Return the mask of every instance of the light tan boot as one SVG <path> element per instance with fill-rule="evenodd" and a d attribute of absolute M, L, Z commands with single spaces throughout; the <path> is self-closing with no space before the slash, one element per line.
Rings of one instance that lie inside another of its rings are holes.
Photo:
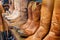
<path fill-rule="evenodd" d="M 34 35 L 31 36 L 24 40 L 42 40 L 48 32 L 50 27 L 50 24 L 52 16 L 53 8 L 54 4 L 54 0 L 42 0 L 42 2 L 41 13 L 40 26 Z"/>
<path fill-rule="evenodd" d="M 52 19 L 51 28 L 48 35 L 42 40 L 60 40 L 60 0 L 55 0 L 54 8 L 53 15 Z"/>
<path fill-rule="evenodd" d="M 38 2 L 34 2 L 34 4 L 32 6 L 32 20 L 30 25 L 28 25 L 26 29 L 22 30 L 24 32 L 22 34 L 23 36 L 27 35 L 28 36 L 34 34 L 37 29 L 38 29 L 40 22 L 40 14 L 41 4 Z M 24 34 L 25 34 L 26 35 L 24 35 Z"/>

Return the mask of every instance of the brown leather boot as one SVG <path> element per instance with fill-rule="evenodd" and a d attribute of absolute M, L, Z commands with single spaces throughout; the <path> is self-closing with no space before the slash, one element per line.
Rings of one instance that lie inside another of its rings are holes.
<path fill-rule="evenodd" d="M 60 40 L 60 0 L 55 0 L 55 2 L 53 14 L 51 26 L 51 28 L 48 35 L 42 40 Z"/>
<path fill-rule="evenodd" d="M 26 23 L 19 28 L 21 29 L 25 29 L 31 24 L 32 20 L 32 6 L 34 2 L 32 1 L 31 1 L 28 6 L 28 19 Z"/>
<path fill-rule="evenodd" d="M 53 10 L 54 0 L 42 0 L 42 4 L 41 13 L 40 26 L 34 35 L 31 36 L 24 40 L 42 40 L 48 32 L 49 31 L 51 19 L 52 17 L 51 18 Z"/>
<path fill-rule="evenodd" d="M 33 19 L 31 23 L 28 28 L 25 29 L 26 34 L 29 35 L 34 34 L 37 29 L 38 27 L 39 29 L 40 21 L 40 14 L 41 4 L 39 2 L 35 2 L 32 7 L 32 17 Z"/>
<path fill-rule="evenodd" d="M 38 2 L 34 2 L 34 4 L 32 6 L 32 19 L 31 24 L 28 24 L 27 28 L 23 30 L 19 30 L 24 32 L 22 34 L 23 36 L 28 35 L 27 36 L 34 34 L 38 27 L 39 27 L 40 19 L 40 14 L 41 4 Z M 25 34 L 26 35 L 24 35 L 24 34 Z"/>

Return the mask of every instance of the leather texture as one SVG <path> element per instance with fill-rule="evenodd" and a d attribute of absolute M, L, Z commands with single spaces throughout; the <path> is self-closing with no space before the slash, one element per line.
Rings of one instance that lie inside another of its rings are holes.
<path fill-rule="evenodd" d="M 27 39 L 24 40 L 43 40 L 43 39 L 49 31 L 51 19 L 52 19 L 52 15 L 53 11 L 54 1 L 52 0 L 42 0 L 41 12 L 40 25 L 38 29 L 35 33 L 35 35 L 34 33 L 31 37 L 30 35 Z"/>
<path fill-rule="evenodd" d="M 31 11 L 29 11 L 30 9 L 29 8 L 30 7 L 31 3 L 29 4 L 29 6 L 28 6 L 28 15 L 29 17 L 28 18 L 29 21 L 31 20 L 30 24 L 27 24 L 26 26 L 24 26 L 25 29 L 20 29 L 20 32 L 22 32 L 23 31 L 23 33 L 20 34 L 22 36 L 23 35 L 24 36 L 24 34 L 28 36 L 34 34 L 36 30 L 39 28 L 39 25 L 40 25 L 40 15 L 39 14 L 40 14 L 41 4 L 38 2 L 34 2 L 32 6 L 32 14 Z M 32 15 L 32 16 L 29 16 Z M 32 17 L 30 18 L 30 17 Z M 32 20 L 31 19 L 32 18 Z M 26 27 L 28 27 L 26 28 Z M 27 25 L 28 25 L 28 26 Z M 21 34 L 22 34 L 22 35 Z"/>
<path fill-rule="evenodd" d="M 48 34 L 43 40 L 60 40 L 60 0 L 55 0 L 53 13 L 51 25 L 51 28 Z"/>

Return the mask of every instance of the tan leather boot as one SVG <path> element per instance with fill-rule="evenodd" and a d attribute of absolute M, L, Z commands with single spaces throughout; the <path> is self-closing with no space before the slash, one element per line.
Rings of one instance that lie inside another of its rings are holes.
<path fill-rule="evenodd" d="M 41 4 L 39 2 L 35 2 L 32 7 L 32 17 L 33 19 L 31 23 L 28 28 L 25 29 L 26 34 L 29 35 L 34 34 L 37 29 L 39 28 L 40 24 L 40 14 Z"/>
<path fill-rule="evenodd" d="M 40 21 L 40 14 L 41 4 L 38 2 L 34 2 L 34 4 L 32 6 L 32 19 L 31 24 L 28 25 L 26 29 L 22 30 L 19 30 L 24 32 L 22 33 L 20 33 L 24 36 L 27 35 L 28 36 L 34 34 L 37 29 L 38 29 Z M 25 34 L 26 35 L 24 35 L 24 34 Z"/>
<path fill-rule="evenodd" d="M 52 19 L 51 28 L 48 34 L 43 40 L 60 40 L 60 0 L 55 0 L 54 8 L 53 15 Z"/>
<path fill-rule="evenodd" d="M 54 0 L 42 0 L 42 2 L 41 13 L 40 26 L 34 35 L 31 36 L 24 40 L 42 40 L 48 32 L 50 27 L 51 18 L 53 10 Z"/>

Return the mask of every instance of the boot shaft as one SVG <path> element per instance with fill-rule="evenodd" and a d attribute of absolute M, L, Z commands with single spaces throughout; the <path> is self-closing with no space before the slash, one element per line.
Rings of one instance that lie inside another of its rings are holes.
<path fill-rule="evenodd" d="M 44 36 L 45 38 L 45 36 L 48 32 L 50 27 L 50 23 L 52 18 L 53 8 L 54 4 L 54 0 L 43 0 L 42 2 L 41 11 L 41 15 L 40 22 L 40 26 L 36 32 L 35 35 L 38 39 L 38 36 L 41 40 Z"/>
<path fill-rule="evenodd" d="M 2 16 L 2 12 L 3 14 L 4 10 L 2 6 L 2 4 L 0 4 L 0 31 L 3 32 L 3 23 L 2 18 L 3 20 Z"/>
<path fill-rule="evenodd" d="M 52 17 L 54 4 L 54 0 L 42 0 L 42 4 L 41 11 L 41 16 L 40 25 L 44 27 L 45 28 L 49 29 L 50 28 L 50 24 Z"/>
<path fill-rule="evenodd" d="M 51 29 L 52 32 L 55 33 L 56 36 L 60 36 L 60 0 L 55 0 L 54 8 L 52 20 Z"/>
<path fill-rule="evenodd" d="M 31 1 L 28 6 L 28 19 L 32 20 L 32 6 L 34 3 L 35 2 Z"/>
<path fill-rule="evenodd" d="M 33 6 L 32 7 L 32 15 L 33 21 L 39 21 L 40 19 L 40 14 L 41 4 L 38 2 L 34 2 Z"/>
<path fill-rule="evenodd" d="M 3 32 L 3 25 L 2 21 L 1 12 L 0 14 L 0 31 Z"/>

